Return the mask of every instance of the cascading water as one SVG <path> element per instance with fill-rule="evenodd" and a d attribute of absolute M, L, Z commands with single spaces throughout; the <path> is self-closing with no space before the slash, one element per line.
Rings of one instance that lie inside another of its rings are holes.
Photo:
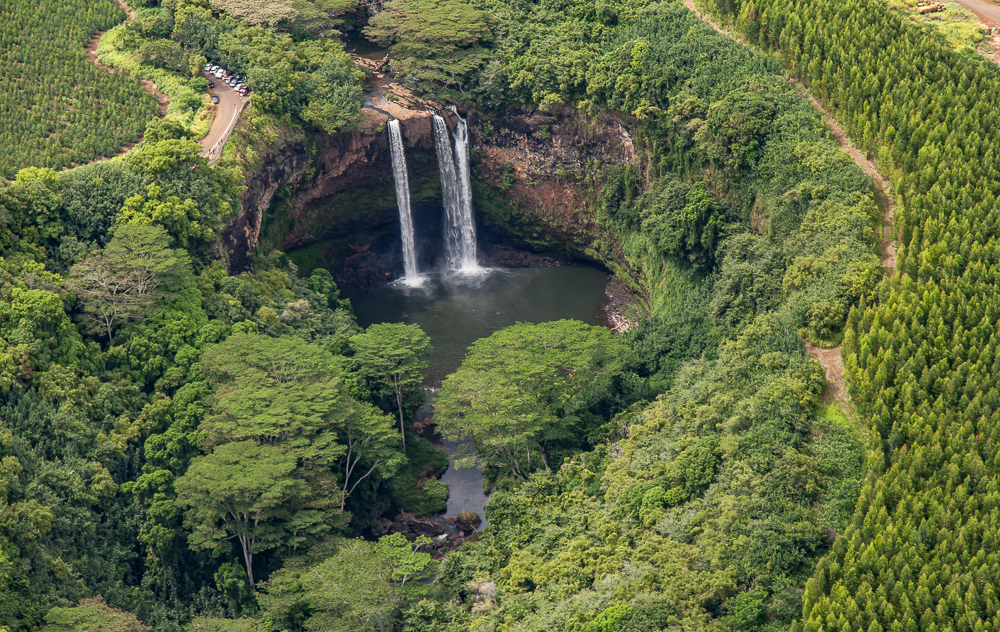
<path fill-rule="evenodd" d="M 404 149 L 399 120 L 390 118 L 389 125 L 390 149 L 396 193 L 400 219 L 404 259 L 405 281 L 409 284 L 418 283 L 421 278 L 418 271 L 414 239 L 414 232 L 410 204 L 410 196 L 407 169 Z"/>
<path fill-rule="evenodd" d="M 468 128 L 465 120 L 458 116 L 458 122 L 453 132 L 454 137 L 453 172 L 455 176 L 453 188 L 455 208 L 453 215 L 449 214 L 448 240 L 449 244 L 449 268 L 466 272 L 478 272 L 476 234 L 473 211 L 468 141 Z M 435 120 L 435 133 L 437 147 L 447 146 L 450 155 L 451 145 L 447 137 L 438 133 L 438 122 Z M 447 128 L 441 118 L 440 127 L 442 132 L 446 132 Z M 455 250 L 450 249 L 453 240 L 456 244 Z M 442 166 L 442 178 L 445 178 L 445 168 Z M 439 162 L 444 163 L 439 149 Z M 457 114 L 457 110 L 451 106 L 452 111 Z"/>
<path fill-rule="evenodd" d="M 445 226 L 445 242 L 447 254 L 447 269 L 452 270 L 462 269 L 467 258 L 466 251 L 468 245 L 464 238 L 460 195 L 461 195 L 456 163 L 450 135 L 444 118 L 433 112 L 433 128 L 442 186 L 442 194 L 446 217 Z M 473 249 L 472 260 L 475 261 L 475 254 Z M 473 240 L 472 247 L 476 245 Z"/>

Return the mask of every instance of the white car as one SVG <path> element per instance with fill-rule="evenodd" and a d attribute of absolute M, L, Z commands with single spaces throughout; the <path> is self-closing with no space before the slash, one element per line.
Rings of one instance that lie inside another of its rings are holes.
<path fill-rule="evenodd" d="M 212 65 L 210 64 L 205 64 L 203 68 L 203 70 L 207 72 L 208 71 L 211 69 Z"/>

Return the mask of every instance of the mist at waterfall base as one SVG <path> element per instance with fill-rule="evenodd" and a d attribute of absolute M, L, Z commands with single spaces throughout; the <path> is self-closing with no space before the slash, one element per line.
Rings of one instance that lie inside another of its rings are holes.
<path fill-rule="evenodd" d="M 495 269 L 488 275 L 473 277 L 444 273 L 425 275 L 425 284 L 420 287 L 408 287 L 396 284 L 382 287 L 369 294 L 350 299 L 359 323 L 363 327 L 382 322 L 417 323 L 430 337 L 433 348 L 425 375 L 425 384 L 430 387 L 458 369 L 469 346 L 477 340 L 518 322 L 538 323 L 564 319 L 575 319 L 593 325 L 603 325 L 601 314 L 608 278 L 604 271 L 588 266 L 567 266 L 563 267 Z M 483 509 L 488 499 L 483 492 L 483 476 L 477 468 L 454 469 L 451 465 L 440 480 L 449 486 L 450 492 L 445 515 L 453 516 L 463 509 L 473 511 L 486 520 Z M 453 454 L 458 444 L 443 440 L 446 453 Z"/>
<path fill-rule="evenodd" d="M 608 281 L 605 271 L 590 266 L 564 266 L 566 267 L 494 269 L 491 274 L 473 278 L 441 273 L 428 275 L 425 284 L 419 288 L 391 285 L 379 288 L 371 293 L 350 299 L 359 323 L 362 327 L 381 322 L 417 323 L 430 337 L 434 350 L 425 373 L 425 384 L 432 385 L 457 369 L 464 358 L 467 348 L 477 340 L 518 322 L 537 323 L 563 319 L 575 319 L 593 325 L 601 325 L 601 307 L 605 300 L 604 291 Z"/>

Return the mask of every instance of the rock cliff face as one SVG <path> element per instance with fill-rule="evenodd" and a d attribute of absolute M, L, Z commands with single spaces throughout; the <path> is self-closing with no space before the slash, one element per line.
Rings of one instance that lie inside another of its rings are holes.
<path fill-rule="evenodd" d="M 224 232 L 231 270 L 248 270 L 254 249 L 286 251 L 304 273 L 319 266 L 328 268 L 346 296 L 363 292 L 402 275 L 399 221 L 386 128 L 389 114 L 401 121 L 405 143 L 420 269 L 432 269 L 441 265 L 443 233 L 440 177 L 435 150 L 430 109 L 440 112 L 453 128 L 456 115 L 438 105 L 417 99 L 395 84 L 391 96 L 371 99 L 363 111 L 363 121 L 353 133 L 338 136 L 320 135 L 286 144 L 266 160 L 249 182 L 243 198 L 243 211 Z M 637 151 L 625 126 L 613 116 L 591 121 L 569 108 L 554 112 L 513 109 L 487 119 L 474 112 L 469 114 L 474 184 L 481 262 L 495 264 L 545 264 L 573 258 L 604 261 L 610 257 L 603 231 L 593 219 L 594 187 L 587 176 L 589 163 L 638 164 Z"/>
<path fill-rule="evenodd" d="M 489 119 L 475 114 L 469 117 L 473 132 L 477 211 L 487 239 L 541 252 L 563 252 L 573 257 L 608 263 L 612 254 L 597 247 L 609 238 L 595 220 L 596 184 L 590 176 L 595 163 L 639 166 L 638 153 L 631 134 L 619 118 L 605 116 L 594 121 L 570 107 L 554 111 L 511 109 Z"/>

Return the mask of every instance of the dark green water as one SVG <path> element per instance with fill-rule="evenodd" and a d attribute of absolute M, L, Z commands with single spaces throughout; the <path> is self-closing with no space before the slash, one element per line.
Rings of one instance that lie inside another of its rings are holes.
<path fill-rule="evenodd" d="M 476 340 L 517 322 L 539 323 L 562 319 L 576 319 L 594 326 L 603 324 L 600 314 L 608 278 L 605 272 L 592 267 L 568 266 L 564 267 L 497 269 L 478 279 L 430 275 L 422 288 L 385 286 L 368 295 L 353 298 L 352 302 L 359 324 L 365 327 L 378 322 L 416 323 L 430 336 L 434 351 L 430 359 L 425 383 L 432 384 L 456 370 L 461 363 L 469 346 Z"/>

